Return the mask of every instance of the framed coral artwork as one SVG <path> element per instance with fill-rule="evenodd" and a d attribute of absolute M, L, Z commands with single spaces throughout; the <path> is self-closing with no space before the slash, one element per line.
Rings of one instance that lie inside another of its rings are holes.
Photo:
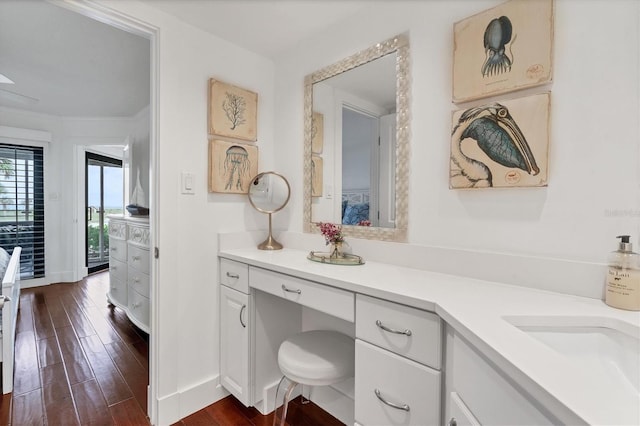
<path fill-rule="evenodd" d="M 257 139 L 257 101 L 258 97 L 257 93 L 234 86 L 214 79 L 209 79 L 209 86 L 208 121 L 209 134 L 219 136 L 255 142 Z"/>
<path fill-rule="evenodd" d="M 463 102 L 504 93 L 551 82 L 552 76 L 554 0 L 512 0 L 505 3 L 458 22 L 454 24 L 453 93 L 453 102 Z"/>
<path fill-rule="evenodd" d="M 550 102 L 550 93 L 544 93 L 506 101 L 494 102 L 453 112 L 450 163 L 450 189 L 469 188 L 522 187 L 546 186 L 548 178 L 548 162 Z"/>
<path fill-rule="evenodd" d="M 250 145 L 217 140 L 209 140 L 209 156 L 208 185 L 209 192 L 247 194 L 251 178 L 257 175 L 258 169 L 258 149 L 255 145 Z"/>

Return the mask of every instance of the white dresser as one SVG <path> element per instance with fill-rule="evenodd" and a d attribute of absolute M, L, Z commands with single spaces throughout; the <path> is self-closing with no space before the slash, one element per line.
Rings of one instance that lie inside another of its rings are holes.
<path fill-rule="evenodd" d="M 150 235 L 148 218 L 140 218 L 117 216 L 109 216 L 110 281 L 110 285 L 107 297 L 110 303 L 124 310 L 131 321 L 142 330 L 149 333 L 150 291 Z"/>

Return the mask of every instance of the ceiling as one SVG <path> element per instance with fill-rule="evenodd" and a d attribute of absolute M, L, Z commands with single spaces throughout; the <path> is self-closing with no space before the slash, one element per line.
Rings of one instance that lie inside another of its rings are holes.
<path fill-rule="evenodd" d="M 0 0 L 0 72 L 13 80 L 16 84 L 0 84 L 0 106 L 62 116 L 92 116 L 130 117 L 149 104 L 149 40 L 109 26 L 43 0 Z M 149 5 L 172 15 L 194 26 L 263 56 L 273 58 L 293 47 L 302 40 L 313 36 L 332 24 L 358 13 L 371 1 L 300 0 L 141 0 Z"/>

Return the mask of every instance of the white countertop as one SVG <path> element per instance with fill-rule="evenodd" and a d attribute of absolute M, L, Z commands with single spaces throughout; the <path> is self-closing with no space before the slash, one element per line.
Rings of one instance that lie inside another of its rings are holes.
<path fill-rule="evenodd" d="M 553 412 L 568 410 L 588 424 L 640 424 L 640 396 L 608 384 L 607 375 L 595 374 L 569 362 L 561 355 L 504 320 L 505 316 L 537 316 L 588 317 L 602 323 L 612 322 L 633 327 L 640 327 L 640 313 L 613 309 L 600 300 L 483 281 L 369 261 L 365 265 L 355 266 L 328 265 L 309 261 L 306 257 L 308 252 L 297 250 L 262 251 L 253 248 L 220 251 L 219 256 L 351 291 L 385 299 L 435 312 L 458 332 L 472 343 L 509 375 Z"/>

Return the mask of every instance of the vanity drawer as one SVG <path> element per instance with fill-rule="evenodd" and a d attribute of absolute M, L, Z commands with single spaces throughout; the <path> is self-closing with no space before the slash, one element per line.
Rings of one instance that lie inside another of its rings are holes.
<path fill-rule="evenodd" d="M 220 283 L 226 286 L 246 294 L 249 294 L 249 282 L 248 278 L 249 274 L 249 269 L 248 265 L 243 263 L 221 258 L 220 261 Z"/>
<path fill-rule="evenodd" d="M 347 291 L 282 274 L 253 267 L 249 267 L 249 271 L 251 287 L 286 299 L 348 321 L 354 322 L 354 294 Z"/>
<path fill-rule="evenodd" d="M 358 294 L 356 298 L 356 337 L 409 358 L 437 369 L 441 369 L 442 324 L 440 319 L 436 314 L 403 305 Z"/>
<path fill-rule="evenodd" d="M 440 423 L 440 401 L 441 373 L 435 370 L 360 340 L 356 338 L 355 351 L 355 421 L 364 426 L 373 425 L 436 425 Z M 406 404 L 405 409 L 399 408 Z M 399 406 L 394 408 L 392 404 Z"/>
<path fill-rule="evenodd" d="M 140 248 L 134 245 L 130 244 L 128 246 L 128 261 L 129 265 L 133 267 L 139 271 L 146 274 L 150 274 L 150 259 L 149 250 Z"/>
<path fill-rule="evenodd" d="M 112 258 L 109 263 L 110 269 L 110 274 L 114 277 L 122 282 L 127 282 L 127 264 L 114 258 Z"/>
<path fill-rule="evenodd" d="M 150 297 L 150 278 L 148 274 L 143 273 L 132 267 L 128 267 L 128 285 L 136 290 L 137 292 L 146 297 Z"/>
<path fill-rule="evenodd" d="M 116 259 L 123 262 L 127 262 L 127 243 L 123 240 L 116 239 L 114 238 L 110 238 L 109 243 L 110 259 Z"/>

